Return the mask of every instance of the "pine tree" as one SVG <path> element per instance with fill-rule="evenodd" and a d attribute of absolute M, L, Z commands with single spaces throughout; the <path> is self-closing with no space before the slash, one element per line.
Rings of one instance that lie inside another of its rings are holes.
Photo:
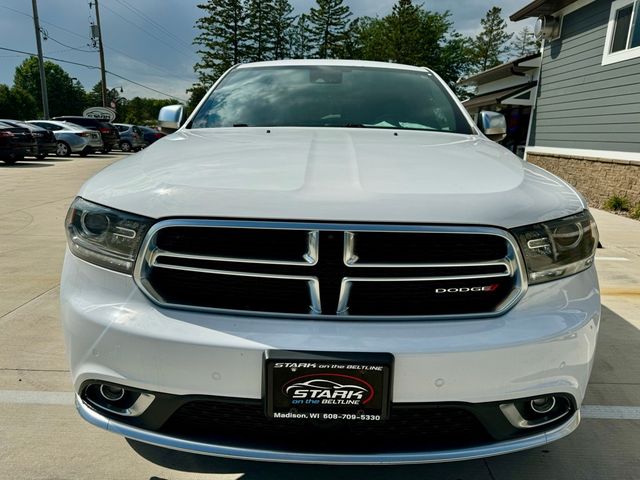
<path fill-rule="evenodd" d="M 316 0 L 317 4 L 317 8 L 311 8 L 309 16 L 310 33 L 312 42 L 315 46 L 314 56 L 320 58 L 337 58 L 344 54 L 345 43 L 347 35 L 349 18 L 352 14 L 348 6 L 343 4 L 343 0 Z"/>
<path fill-rule="evenodd" d="M 346 59 L 362 59 L 364 54 L 363 50 L 364 46 L 361 33 L 363 28 L 362 26 L 363 18 L 357 18 L 349 23 L 346 34 L 342 57 Z"/>
<path fill-rule="evenodd" d="M 539 52 L 540 48 L 540 42 L 536 39 L 534 34 L 528 26 L 525 26 L 516 36 L 511 45 L 512 54 L 517 57 L 522 57 Z"/>
<path fill-rule="evenodd" d="M 290 56 L 290 51 L 288 39 L 292 33 L 292 29 L 296 18 L 293 14 L 294 9 L 288 0 L 275 0 L 273 16 L 272 43 L 273 41 L 273 58 L 277 60 L 286 58 Z"/>
<path fill-rule="evenodd" d="M 393 6 L 391 15 L 385 18 L 386 22 L 388 26 L 390 54 L 394 61 L 399 63 L 416 65 L 420 63 L 419 59 L 423 53 L 423 46 L 421 14 L 423 10 L 420 6 L 413 5 L 411 0 L 400 0 Z"/>
<path fill-rule="evenodd" d="M 359 38 L 358 57 L 367 60 L 387 61 L 428 67 L 434 70 L 451 86 L 455 88 L 456 83 L 469 69 L 468 40 L 455 31 L 450 12 L 433 12 L 425 9 L 422 4 L 415 4 L 410 0 L 398 0 L 390 14 L 382 18 L 371 18 L 365 17 L 360 20 L 357 34 Z"/>
<path fill-rule="evenodd" d="M 301 14 L 293 26 L 290 36 L 290 46 L 289 48 L 291 57 L 299 59 L 309 58 L 311 51 L 311 42 L 309 34 L 309 18 L 307 14 Z"/>
<path fill-rule="evenodd" d="M 274 11 L 275 8 L 274 0 L 248 0 L 246 5 L 247 15 L 247 38 L 249 41 L 247 57 L 252 61 L 272 60 L 273 43 Z"/>
<path fill-rule="evenodd" d="M 502 9 L 494 5 L 487 13 L 481 21 L 483 29 L 481 33 L 477 35 L 473 43 L 472 50 L 475 65 L 480 72 L 501 64 L 503 55 L 508 52 L 509 48 L 507 42 L 511 39 L 513 35 L 506 32 L 506 22 L 502 17 Z"/>
<path fill-rule="evenodd" d="M 246 14 L 243 0 L 207 0 L 206 3 L 197 6 L 204 11 L 204 16 L 197 21 L 196 25 L 201 33 L 195 38 L 193 43 L 199 46 L 198 52 L 202 60 L 193 67 L 198 74 L 198 84 L 194 85 L 194 88 L 210 86 L 229 68 L 245 59 L 246 51 Z"/>

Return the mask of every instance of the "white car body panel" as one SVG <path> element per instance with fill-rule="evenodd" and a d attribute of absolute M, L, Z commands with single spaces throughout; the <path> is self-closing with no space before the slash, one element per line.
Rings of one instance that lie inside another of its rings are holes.
<path fill-rule="evenodd" d="M 584 394 L 594 354 L 596 336 L 599 326 L 599 292 L 594 268 L 577 275 L 553 283 L 531 286 L 523 299 L 509 312 L 498 318 L 451 320 L 365 322 L 297 320 L 203 313 L 156 307 L 138 288 L 131 277 L 88 264 L 68 253 L 65 260 L 61 296 L 74 383 L 77 390 L 84 380 L 96 378 L 174 394 L 200 394 L 244 398 L 262 398 L 262 353 L 268 349 L 324 351 L 389 352 L 395 355 L 393 397 L 395 402 L 456 401 L 484 402 L 560 391 L 570 393 L 580 399 Z"/>
<path fill-rule="evenodd" d="M 361 129 L 313 128 L 184 129 L 160 140 L 144 151 L 110 166 L 84 185 L 79 195 L 90 201 L 153 218 L 174 217 L 248 218 L 259 219 L 416 223 L 480 224 L 509 228 L 561 217 L 581 211 L 586 207 L 575 191 L 555 176 L 519 158 L 497 144 L 479 136 L 411 131 L 399 132 Z"/>
<path fill-rule="evenodd" d="M 566 436 L 579 425 L 581 405 L 591 372 L 600 322 L 600 294 L 595 267 L 546 283 L 524 286 L 520 300 L 502 315 L 458 318 L 384 318 L 373 321 L 337 318 L 295 318 L 285 315 L 259 315 L 162 307 L 143 292 L 133 277 L 85 262 L 67 250 L 61 282 L 61 310 L 78 411 L 90 423 L 139 441 L 190 452 L 256 460 L 348 464 L 373 463 L 410 463 L 463 460 L 532 448 Z M 350 224 L 385 224 L 483 226 L 506 230 L 584 212 L 586 205 L 580 194 L 558 177 L 515 156 L 480 133 L 458 100 L 454 100 L 470 124 L 471 134 L 385 129 L 302 127 L 188 129 L 203 100 L 182 128 L 142 151 L 112 165 L 85 183 L 78 195 L 90 202 L 153 219 L 208 219 Z M 92 382 L 105 382 L 159 394 L 255 400 L 263 399 L 264 352 L 277 351 L 391 353 L 393 357 L 392 405 L 461 402 L 469 404 L 506 402 L 552 395 L 576 401 L 548 430 L 538 429 L 531 435 L 513 436 L 494 443 L 460 449 L 367 454 L 296 452 L 265 448 L 241 448 L 213 442 L 200 442 L 144 429 L 92 407 L 82 398 L 84 387 Z M 391 68 L 425 72 L 424 68 L 374 62 L 305 60 L 258 63 L 233 67 L 238 69 L 294 65 L 328 65 Z M 515 269 L 526 278 L 523 261 L 519 252 Z"/>

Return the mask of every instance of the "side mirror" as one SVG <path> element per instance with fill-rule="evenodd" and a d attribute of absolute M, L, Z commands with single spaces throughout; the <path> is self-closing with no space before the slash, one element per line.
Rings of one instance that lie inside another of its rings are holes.
<path fill-rule="evenodd" d="M 478 118 L 478 126 L 483 134 L 484 134 L 491 140 L 498 142 L 506 138 L 507 128 L 506 120 L 503 114 L 491 111 L 480 111 Z"/>
<path fill-rule="evenodd" d="M 169 105 L 161 108 L 158 117 L 158 122 L 161 129 L 164 133 L 172 133 L 181 127 L 183 121 L 184 109 L 183 105 Z"/>

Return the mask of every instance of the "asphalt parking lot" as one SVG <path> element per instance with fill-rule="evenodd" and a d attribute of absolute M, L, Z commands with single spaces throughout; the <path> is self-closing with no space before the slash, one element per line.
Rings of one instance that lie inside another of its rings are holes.
<path fill-rule="evenodd" d="M 399 467 L 332 467 L 251 463 L 197 456 L 135 444 L 86 424 L 75 412 L 58 313 L 58 285 L 65 244 L 63 221 L 68 206 L 84 180 L 121 157 L 117 155 L 96 155 L 84 158 L 25 161 L 9 168 L 0 163 L 0 479 L 238 479 L 343 479 L 506 479 L 640 479 L 640 223 L 604 212 L 595 211 L 604 248 L 599 251 L 597 260 L 603 296 L 603 314 L 597 356 L 586 400 L 582 425 L 573 435 L 543 448 L 484 460 L 446 464 Z"/>

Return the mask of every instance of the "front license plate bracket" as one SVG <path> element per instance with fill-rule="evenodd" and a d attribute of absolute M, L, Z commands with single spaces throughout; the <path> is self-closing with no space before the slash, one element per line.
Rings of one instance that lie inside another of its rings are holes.
<path fill-rule="evenodd" d="M 342 422 L 359 421 L 376 422 L 388 419 L 391 400 L 392 373 L 394 358 L 392 354 L 383 353 L 304 352 L 294 351 L 270 350 L 265 352 L 263 392 L 266 416 L 278 420 L 338 421 Z"/>

